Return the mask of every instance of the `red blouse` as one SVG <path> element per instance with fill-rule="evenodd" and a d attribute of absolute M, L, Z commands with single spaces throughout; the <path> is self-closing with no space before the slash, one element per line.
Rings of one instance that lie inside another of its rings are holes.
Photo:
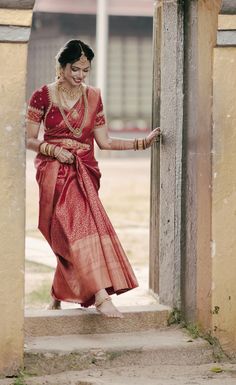
<path fill-rule="evenodd" d="M 68 127 L 60 111 L 55 93 L 55 83 L 43 86 L 34 92 L 30 99 L 26 119 L 27 121 L 38 125 L 43 121 L 45 133 L 44 139 L 55 137 L 69 137 L 74 139 L 75 137 L 73 133 Z M 88 109 L 86 123 L 78 140 L 87 142 L 94 137 L 94 129 L 98 129 L 106 125 L 105 114 L 104 116 L 103 105 L 99 89 L 90 86 L 86 86 L 86 94 L 88 102 Z M 71 126 L 74 128 L 80 127 L 84 117 L 85 107 L 82 96 L 80 99 L 72 108 L 68 109 L 63 106 L 64 112 Z"/>

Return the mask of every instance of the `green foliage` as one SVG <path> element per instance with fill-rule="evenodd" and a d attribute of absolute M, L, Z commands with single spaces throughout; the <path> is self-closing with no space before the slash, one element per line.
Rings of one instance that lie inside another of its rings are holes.
<path fill-rule="evenodd" d="M 200 326 L 194 323 L 188 322 L 184 319 L 184 317 L 182 313 L 179 309 L 175 308 L 174 308 L 172 312 L 171 312 L 167 322 L 168 322 L 168 326 L 173 325 L 178 325 L 183 328 L 185 328 L 191 337 L 192 339 L 201 338 L 207 341 L 213 348 L 213 353 L 214 359 L 217 361 L 221 361 L 224 357 L 225 359 L 226 355 L 223 350 L 217 338 L 213 336 L 212 337 L 211 331 L 203 331 Z M 218 312 L 219 310 L 220 309 L 216 306 L 214 311 Z M 191 340 L 187 341 L 191 343 Z"/>
<path fill-rule="evenodd" d="M 167 322 L 168 326 L 175 324 L 182 324 L 183 321 L 184 323 L 184 320 L 182 314 L 180 310 L 176 308 L 174 308 L 170 314 L 168 319 Z"/>
<path fill-rule="evenodd" d="M 19 375 L 15 380 L 14 379 L 13 385 L 27 385 L 24 379 L 24 374 L 22 373 L 20 374 Z"/>
<path fill-rule="evenodd" d="M 199 337 L 201 337 L 201 332 L 198 326 L 198 325 L 191 323 L 186 323 L 185 326 L 184 326 L 192 338 L 195 339 Z"/>

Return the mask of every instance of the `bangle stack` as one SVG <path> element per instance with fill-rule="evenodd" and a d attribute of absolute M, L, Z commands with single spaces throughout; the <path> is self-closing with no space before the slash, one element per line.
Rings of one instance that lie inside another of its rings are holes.
<path fill-rule="evenodd" d="M 63 149 L 62 147 L 47 143 L 48 142 L 42 142 L 39 147 L 39 152 L 44 155 L 46 156 L 55 157 L 57 158 L 59 154 L 60 154 Z M 59 149 L 57 152 L 54 150 Z"/>
<path fill-rule="evenodd" d="M 57 160 L 58 158 L 58 157 L 62 151 L 63 149 L 63 147 L 57 146 L 55 146 L 54 151 L 54 155 Z"/>
<path fill-rule="evenodd" d="M 145 150 L 148 146 L 146 138 L 142 139 L 139 139 L 135 138 L 134 141 L 134 151 L 139 150 Z"/>

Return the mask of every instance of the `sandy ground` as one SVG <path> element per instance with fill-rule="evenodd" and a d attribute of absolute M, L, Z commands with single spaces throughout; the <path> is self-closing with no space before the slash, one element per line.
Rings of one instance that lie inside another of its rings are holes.
<path fill-rule="evenodd" d="M 67 372 L 51 376 L 46 376 L 35 378 L 25 378 L 24 382 L 15 382 L 11 379 L 0 380 L 0 385 L 86 385 L 170 385 L 236 385 L 236 365 L 228 364 L 217 365 L 213 364 L 197 365 L 186 366 L 186 365 L 179 366 L 173 365 L 162 365 L 141 367 L 133 366 L 102 370 L 103 369 L 96 368 L 80 372 Z M 217 373 L 214 372 L 215 368 L 219 368 L 223 371 Z"/>

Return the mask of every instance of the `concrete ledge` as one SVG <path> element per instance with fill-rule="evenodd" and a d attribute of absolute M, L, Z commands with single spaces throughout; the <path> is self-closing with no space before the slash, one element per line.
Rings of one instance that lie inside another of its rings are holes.
<path fill-rule="evenodd" d="M 217 45 L 220 46 L 235 46 L 236 44 L 236 30 L 220 30 L 222 31 L 218 31 L 217 36 Z"/>
<path fill-rule="evenodd" d="M 235 0 L 222 0 L 222 4 L 220 14 L 236 14 L 236 5 Z"/>
<path fill-rule="evenodd" d="M 39 336 L 55 336 L 77 334 L 111 333 L 116 332 L 128 332 L 155 329 L 167 326 L 167 320 L 171 309 L 161 305 L 150 305 L 152 306 L 132 307 L 124 307 L 119 309 L 126 315 L 124 319 L 110 319 L 101 315 L 94 309 L 77 309 L 57 310 L 51 311 L 47 310 L 41 311 L 26 311 L 25 316 L 25 335 L 34 337 Z"/>
<path fill-rule="evenodd" d="M 212 362 L 212 350 L 210 346 L 206 341 L 199 339 L 191 341 L 190 337 L 181 330 L 183 329 L 167 328 L 169 329 L 131 333 L 82 335 L 78 336 L 43 337 L 31 338 L 26 339 L 25 358 L 24 362 L 26 371 L 35 375 L 50 374 L 62 372 L 69 370 L 82 370 L 90 368 L 108 368 L 135 365 L 139 365 L 146 366 L 163 364 L 174 365 L 198 365 Z"/>
<path fill-rule="evenodd" d="M 30 35 L 31 29 L 32 28 L 28 27 L 10 26 L 0 25 L 0 41 L 3 42 L 14 42 L 19 43 L 23 42 L 28 42 Z"/>

